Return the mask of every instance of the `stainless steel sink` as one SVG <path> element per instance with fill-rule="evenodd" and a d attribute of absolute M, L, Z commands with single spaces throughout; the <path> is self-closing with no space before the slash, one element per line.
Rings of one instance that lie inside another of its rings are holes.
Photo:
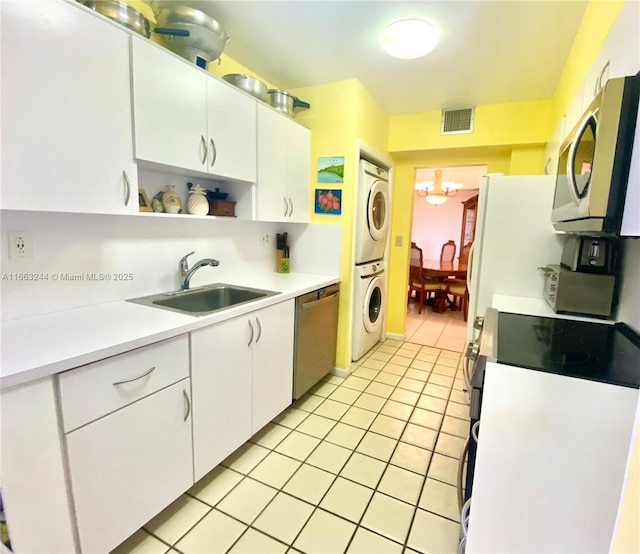
<path fill-rule="evenodd" d="M 178 291 L 137 298 L 127 300 L 130 302 L 196 316 L 203 316 L 238 305 L 254 301 L 263 298 L 279 294 L 280 292 L 243 287 L 220 283 L 215 284 L 184 291 Z"/>

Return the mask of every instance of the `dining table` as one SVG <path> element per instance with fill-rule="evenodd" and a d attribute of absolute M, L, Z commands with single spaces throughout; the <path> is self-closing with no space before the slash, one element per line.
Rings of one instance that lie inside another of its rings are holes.
<path fill-rule="evenodd" d="M 427 259 L 423 261 L 423 269 L 422 273 L 424 278 L 430 280 L 436 279 L 442 281 L 445 285 L 447 280 L 451 277 L 458 279 L 467 279 L 467 261 L 461 261 L 457 259 L 450 262 L 444 261 L 437 259 Z M 447 296 L 446 290 L 443 289 L 436 292 L 435 299 L 435 303 L 433 307 L 433 312 L 443 312 L 446 310 Z"/>

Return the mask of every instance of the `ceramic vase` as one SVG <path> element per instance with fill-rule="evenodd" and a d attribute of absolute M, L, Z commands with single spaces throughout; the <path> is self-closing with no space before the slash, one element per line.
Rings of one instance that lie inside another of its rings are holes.
<path fill-rule="evenodd" d="M 209 203 L 204 189 L 197 184 L 191 188 L 189 192 L 189 197 L 187 203 L 187 209 L 189 214 L 196 215 L 207 215 L 209 211 Z"/>
<path fill-rule="evenodd" d="M 182 202 L 180 197 L 175 191 L 174 185 L 167 185 L 162 197 L 162 203 L 166 213 L 176 214 L 180 212 L 182 208 Z"/>

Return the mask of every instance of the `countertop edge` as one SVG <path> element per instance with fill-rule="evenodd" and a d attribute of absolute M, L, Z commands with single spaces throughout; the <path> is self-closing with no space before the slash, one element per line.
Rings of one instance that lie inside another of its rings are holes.
<path fill-rule="evenodd" d="M 0 336 L 2 347 L 2 359 L 0 381 L 0 390 L 4 390 L 54 375 L 65 371 L 168 339 L 276 304 L 341 281 L 340 276 L 300 274 L 264 274 L 234 279 L 233 284 L 278 291 L 279 294 L 234 307 L 206 316 L 191 316 L 136 304 L 123 300 L 2 322 L 0 326 Z M 26 345 L 15 337 L 28 338 L 28 343 L 40 345 L 37 354 L 25 355 Z M 125 329 L 138 326 L 142 331 L 129 333 Z M 124 330 L 118 327 L 119 318 L 125 320 Z M 79 329 L 86 334 L 80 337 L 76 333 Z M 40 354 L 44 348 L 47 354 Z"/>

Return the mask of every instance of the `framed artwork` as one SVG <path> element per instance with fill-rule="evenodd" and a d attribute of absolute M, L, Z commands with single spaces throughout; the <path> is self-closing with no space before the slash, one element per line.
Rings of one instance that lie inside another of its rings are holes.
<path fill-rule="evenodd" d="M 315 213 L 321 214 L 340 215 L 341 213 L 341 190 L 315 189 Z"/>
<path fill-rule="evenodd" d="M 144 212 L 153 212 L 152 206 L 146 194 L 145 190 L 140 188 L 138 191 L 138 195 L 139 211 Z"/>
<path fill-rule="evenodd" d="M 344 182 L 344 156 L 333 156 L 329 157 L 319 157 L 318 162 L 317 181 L 320 183 L 340 183 Z"/>

